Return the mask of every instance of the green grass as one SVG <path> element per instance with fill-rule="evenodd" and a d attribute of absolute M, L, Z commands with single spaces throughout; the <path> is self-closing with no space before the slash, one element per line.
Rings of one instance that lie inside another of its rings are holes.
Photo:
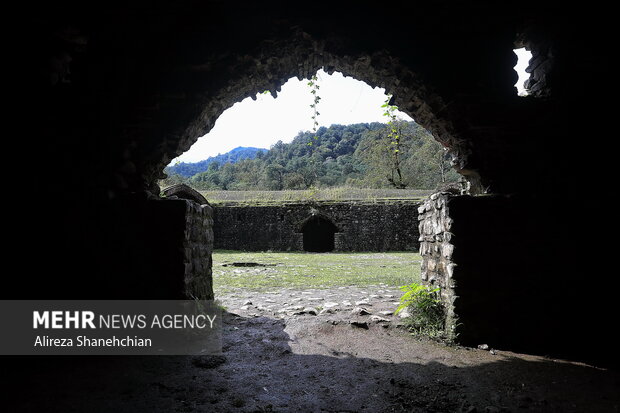
<path fill-rule="evenodd" d="M 400 286 L 420 281 L 420 254 L 412 252 L 359 253 L 317 253 L 295 252 L 247 252 L 216 250 L 213 254 L 213 281 L 216 294 L 242 289 L 247 290 L 266 290 L 286 287 L 291 288 L 328 288 L 342 286 L 366 286 L 373 285 Z M 254 263 L 262 265 L 250 267 L 229 265 L 233 263 Z"/>
<path fill-rule="evenodd" d="M 200 191 L 211 204 L 218 204 L 230 202 L 240 203 L 271 203 L 294 202 L 325 201 L 363 201 L 370 202 L 382 200 L 392 200 L 396 199 L 415 200 L 422 200 L 434 191 L 428 190 L 402 189 L 372 189 L 338 187 L 334 188 L 328 188 L 301 190 L 267 191 L 251 190 L 246 191 L 226 190 Z"/>

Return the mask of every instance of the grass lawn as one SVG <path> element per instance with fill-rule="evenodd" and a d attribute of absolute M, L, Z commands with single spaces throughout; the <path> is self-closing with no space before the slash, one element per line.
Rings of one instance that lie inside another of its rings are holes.
<path fill-rule="evenodd" d="M 421 200 L 427 197 L 433 192 L 432 190 L 400 189 L 389 188 L 381 189 L 349 188 L 345 187 L 338 187 L 334 188 L 325 188 L 319 189 L 297 190 L 265 191 L 253 190 L 222 190 L 200 191 L 211 204 L 218 204 L 230 202 L 254 204 L 273 203 L 279 204 L 285 202 L 331 201 L 336 202 L 355 200 L 360 201 L 373 201 L 394 199 Z"/>
<path fill-rule="evenodd" d="M 260 290 L 286 287 L 291 288 L 328 288 L 338 286 L 365 286 L 374 285 L 399 286 L 419 281 L 420 271 L 420 254 L 412 252 L 358 253 L 261 252 L 246 252 L 222 250 L 216 250 L 213 254 L 213 273 L 214 289 L 216 293 L 228 292 L 238 289 Z"/>

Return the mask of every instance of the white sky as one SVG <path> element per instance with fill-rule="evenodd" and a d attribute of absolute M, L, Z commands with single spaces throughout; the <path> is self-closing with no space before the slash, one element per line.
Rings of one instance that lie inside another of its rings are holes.
<path fill-rule="evenodd" d="M 269 94 L 259 94 L 255 101 L 248 97 L 223 112 L 210 132 L 201 138 L 186 152 L 172 161 L 171 165 L 177 162 L 197 162 L 218 154 L 227 152 L 239 146 L 269 148 L 279 140 L 288 143 L 301 131 L 310 131 L 313 125 L 311 104 L 314 100 L 306 79 L 300 81 L 296 78 L 292 78 L 283 85 L 276 99 Z M 383 116 L 384 110 L 381 106 L 387 98 L 384 88 L 372 88 L 365 83 L 337 72 L 330 75 L 320 69 L 317 74 L 319 81 L 319 94 L 321 98 L 318 108 L 320 114 L 318 118 L 319 126 L 342 125 L 369 122 L 386 122 L 387 118 Z M 514 51 L 518 58 L 518 63 L 514 68 L 520 76 L 516 86 L 520 95 L 524 95 L 523 83 L 529 76 L 525 71 L 532 54 L 523 48 Z M 399 117 L 409 121 L 413 120 L 406 113 L 398 112 Z"/>
<path fill-rule="evenodd" d="M 530 75 L 524 71 L 526 69 L 532 56 L 532 53 L 524 48 L 516 49 L 514 51 L 518 58 L 517 65 L 513 68 L 518 74 L 519 77 L 517 82 L 515 85 L 518 90 L 518 94 L 521 96 L 526 96 L 527 94 L 523 86 L 524 82 L 528 79 Z"/>
<path fill-rule="evenodd" d="M 290 142 L 299 132 L 312 130 L 313 122 L 311 118 L 313 113 L 310 105 L 314 101 L 307 79 L 300 81 L 296 78 L 292 78 L 283 85 L 276 99 L 269 94 L 259 94 L 256 101 L 248 97 L 224 111 L 208 134 L 202 137 L 186 152 L 172 161 L 171 165 L 177 162 L 197 162 L 220 153 L 225 153 L 239 146 L 269 148 L 279 140 Z M 351 124 L 369 122 L 386 122 L 387 118 L 383 116 L 384 110 L 381 106 L 387 98 L 384 88 L 372 88 L 365 83 L 337 72 L 330 75 L 320 69 L 317 74 L 320 88 L 318 93 L 321 99 L 317 108 L 320 114 L 318 118 L 319 126 L 329 126 L 333 124 Z M 413 120 L 404 112 L 397 113 L 402 119 Z"/>

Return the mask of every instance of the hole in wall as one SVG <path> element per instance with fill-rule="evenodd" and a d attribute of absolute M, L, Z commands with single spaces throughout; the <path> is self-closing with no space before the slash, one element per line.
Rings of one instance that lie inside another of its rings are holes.
<path fill-rule="evenodd" d="M 279 203 L 349 201 L 376 204 L 377 199 L 395 199 L 399 202 L 417 201 L 437 188 L 438 183 L 455 183 L 460 177 L 452 167 L 445 148 L 426 130 L 405 113 L 394 107 L 393 118 L 385 113 L 396 100 L 380 87 L 373 88 L 364 82 L 334 71 L 332 75 L 321 70 L 315 74 L 319 85 L 318 124 L 313 132 L 313 95 L 308 79 L 292 78 L 282 85 L 276 96 L 264 91 L 233 105 L 218 118 L 213 129 L 194 144 L 187 153 L 199 153 L 203 143 L 225 143 L 229 147 L 220 147 L 210 154 L 206 150 L 192 159 L 200 159 L 234 148 L 271 147 L 270 152 L 258 152 L 252 159 L 218 160 L 217 166 L 207 166 L 205 173 L 197 183 L 196 189 L 203 193 L 215 209 L 215 228 L 221 223 L 233 231 L 219 233 L 214 229 L 215 250 L 213 265 L 216 296 L 221 260 L 229 259 L 229 252 L 257 252 L 262 259 L 277 260 L 260 254 L 293 251 L 322 252 L 354 252 L 375 263 L 385 258 L 382 253 L 401 251 L 409 253 L 403 262 L 415 262 L 418 236 L 412 233 L 404 236 L 404 226 L 417 229 L 417 221 L 387 229 L 385 223 L 373 225 L 359 224 L 363 213 L 378 219 L 380 215 L 373 212 L 350 212 L 345 221 L 338 214 L 325 216 L 317 214 L 299 226 L 301 217 L 289 211 L 272 211 L 267 208 Z M 332 185 L 343 185 L 337 176 L 355 171 L 356 164 L 348 161 L 359 154 L 368 155 L 364 161 L 373 162 L 372 185 L 335 187 L 331 192 Z M 412 177 L 419 178 L 431 170 L 436 172 L 437 181 L 418 179 L 404 189 L 389 182 L 399 180 L 399 173 L 389 168 L 397 154 L 408 154 L 417 151 L 418 155 L 400 163 L 403 172 L 409 168 Z M 411 281 L 411 267 L 398 268 L 388 281 L 393 288 Z M 354 283 L 375 276 L 374 282 L 382 283 L 385 273 L 360 272 L 357 264 L 353 264 L 351 274 Z M 330 256 L 320 255 L 321 260 L 313 277 L 332 265 Z M 290 152 L 307 157 L 309 162 L 289 162 Z M 405 144 L 398 149 L 390 133 L 398 134 Z M 331 181 L 315 170 L 314 165 L 330 171 Z M 266 178 L 273 181 L 281 178 L 280 185 L 261 187 Z M 260 163 L 275 159 L 275 164 L 254 168 L 252 163 Z M 286 136 L 281 125 L 296 120 Z M 240 217 L 237 206 L 255 209 Z M 268 140 L 264 142 L 258 134 L 264 124 Z M 277 277 L 279 268 L 258 275 Z M 238 270 L 234 275 L 245 274 L 254 277 L 258 272 Z M 296 141 L 298 145 L 288 152 L 285 146 Z M 362 135 L 368 131 L 364 146 L 359 145 Z M 357 130 L 347 130 L 348 125 L 356 128 L 358 124 L 367 124 Z M 396 132 L 387 124 L 397 121 Z M 424 188 L 428 193 L 420 194 L 416 188 Z M 387 173 L 376 171 L 379 167 L 388 169 Z M 428 156 L 428 162 L 423 162 L 421 156 Z M 176 159 L 193 160 L 182 156 Z M 230 205 L 229 212 L 221 211 Z M 279 258 L 286 263 L 289 257 Z M 234 141 L 239 136 L 245 141 Z"/>
<path fill-rule="evenodd" d="M 262 237 L 266 234 L 274 238 L 284 239 L 288 241 L 287 249 L 274 248 L 269 246 L 261 248 L 260 250 L 247 248 L 242 245 L 230 246 L 223 248 L 219 248 L 220 251 L 243 250 L 244 252 L 255 251 L 262 253 L 270 254 L 273 252 L 294 250 L 292 251 L 298 251 L 300 246 L 303 251 L 323 253 L 335 251 L 337 247 L 339 251 L 351 251 L 360 252 L 363 259 L 369 259 L 368 252 L 412 251 L 408 259 L 413 259 L 416 257 L 415 248 L 384 248 L 387 229 L 378 225 L 377 228 L 372 229 L 365 225 L 365 221 L 359 220 L 352 220 L 353 224 L 360 229 L 355 237 L 360 239 L 379 240 L 378 244 L 384 243 L 377 248 L 361 248 L 354 250 L 345 249 L 340 247 L 346 244 L 346 238 L 342 236 L 345 235 L 350 225 L 344 224 L 335 216 L 330 214 L 335 220 L 333 221 L 325 217 L 318 214 L 311 217 L 305 222 L 302 228 L 296 227 L 296 238 L 292 239 L 285 234 L 278 232 L 278 229 L 285 226 L 280 224 L 283 220 L 282 215 L 278 216 L 273 214 L 267 219 L 266 214 L 262 214 L 253 219 L 250 214 L 244 217 L 244 223 L 235 222 L 231 219 L 230 226 L 234 226 L 239 230 L 236 235 L 226 234 L 223 238 L 227 238 L 237 242 L 242 242 L 246 240 L 258 239 Z M 397 151 L 394 151 L 394 141 L 388 141 L 388 148 L 385 152 L 377 151 L 374 152 L 374 159 L 378 161 L 392 160 L 392 155 L 396 153 L 401 154 L 410 148 L 419 149 L 420 153 L 428 152 L 434 144 L 439 150 L 432 152 L 432 157 L 436 164 L 434 167 L 429 164 L 421 165 L 417 172 L 419 176 L 426 170 L 436 169 L 443 179 L 449 172 L 453 172 L 458 180 L 459 177 L 449 165 L 450 163 L 446 156 L 445 150 L 435 139 L 431 134 L 419 125 L 414 124 L 426 132 L 425 138 L 420 140 L 408 148 L 403 147 Z M 402 270 L 388 281 L 384 273 L 380 271 L 380 274 L 365 270 L 359 271 L 362 266 L 356 265 L 352 267 L 356 270 L 354 271 L 342 271 L 348 274 L 353 273 L 357 279 L 349 285 L 357 285 L 362 286 L 369 282 L 369 278 L 373 277 L 378 282 L 389 282 L 385 286 L 391 288 L 396 288 L 400 285 L 411 282 L 413 269 L 410 266 Z M 331 110 L 325 106 L 331 101 L 326 93 L 326 87 L 322 82 L 329 78 L 328 75 L 319 72 L 317 75 L 318 80 L 321 84 L 320 94 L 322 106 L 319 107 L 320 115 L 318 118 L 319 122 L 325 122 L 325 124 L 318 124 L 324 129 L 328 129 L 330 123 L 350 124 L 353 121 L 326 121 L 327 115 L 331 115 Z M 301 89 L 307 101 L 303 103 L 303 118 L 306 123 L 303 126 L 298 124 L 297 129 L 308 130 L 312 128 L 312 124 L 307 122 L 312 118 L 312 110 L 308 110 L 307 106 L 312 102 L 312 97 L 306 85 L 309 79 L 300 80 L 301 84 Z M 386 125 L 388 120 L 385 115 L 386 109 L 385 105 L 393 105 L 395 101 L 393 98 L 389 100 L 383 89 L 380 98 L 373 104 L 366 106 L 374 106 L 377 114 L 379 123 Z M 346 105 L 340 104 L 335 105 L 336 109 L 344 107 L 350 112 L 354 112 L 357 107 L 363 107 L 362 98 L 370 87 L 365 84 L 366 89 L 359 87 L 351 100 Z M 280 275 L 277 268 L 269 272 L 261 273 L 254 271 L 248 271 L 242 272 L 238 269 L 235 275 L 244 274 L 249 277 L 253 277 L 252 282 L 263 282 L 258 280 L 264 275 L 267 281 L 269 277 L 276 278 Z M 312 202 L 316 201 L 315 185 L 316 181 L 303 182 L 303 178 L 317 176 L 316 172 L 311 170 L 301 179 L 294 182 L 301 182 L 300 189 L 304 188 L 309 189 L 311 193 L 307 194 Z M 271 104 L 275 103 L 275 96 L 271 96 L 267 93 L 258 93 L 254 102 L 249 99 L 240 102 L 239 105 L 247 103 L 251 105 L 256 103 L 263 104 L 266 102 Z M 250 133 L 245 134 L 240 129 L 241 125 L 252 122 L 244 122 L 243 120 L 234 122 L 232 126 L 225 128 L 234 131 L 234 135 L 244 135 L 251 138 L 256 138 L 255 130 Z M 301 276 L 311 278 L 319 278 L 321 273 L 329 273 L 329 271 L 323 271 L 330 266 L 325 260 L 316 264 L 316 272 Z M 338 165 L 338 157 L 345 155 L 335 154 L 336 156 L 329 155 L 323 158 L 311 157 L 314 162 L 321 162 L 327 165 Z M 299 150 L 300 153 L 312 153 L 314 149 L 320 146 L 318 141 L 310 140 L 306 146 L 300 145 Z M 219 186 L 228 192 L 234 192 L 230 189 L 241 189 L 233 185 L 238 185 L 238 182 L 231 181 L 231 185 Z M 244 175 L 250 178 L 256 178 L 260 175 L 254 172 L 249 168 L 244 170 Z M 288 117 L 284 113 L 286 112 L 276 110 L 276 123 Z M 271 284 L 269 288 L 290 288 L 289 283 L 295 282 L 287 279 L 285 279 L 286 285 L 275 285 Z M 218 281 L 217 266 L 214 266 L 214 285 L 217 296 Z M 319 257 L 323 259 L 330 259 L 330 254 L 299 254 L 302 255 Z M 321 135 L 321 127 L 308 136 L 303 139 L 313 139 L 317 136 Z M 226 163 L 216 168 L 209 168 L 211 172 L 223 172 L 227 165 Z M 292 169 L 296 172 L 300 172 L 305 165 L 299 164 L 295 164 Z M 216 121 L 214 131 L 220 124 L 219 122 L 225 120 L 226 112 Z M 363 149 L 362 153 L 373 154 L 373 147 Z M 280 96 L 284 96 L 287 84 L 282 85 L 282 91 L 277 94 Z M 398 173 L 392 171 L 391 178 L 392 182 L 396 181 Z M 379 260 L 383 259 L 383 254 L 378 254 L 370 257 L 374 260 L 375 258 Z M 385 135 L 390 135 L 390 129 L 393 134 L 395 130 L 391 127 L 385 129 Z M 273 145 L 281 149 L 284 139 L 280 139 L 281 142 L 277 142 Z M 244 196 L 240 201 L 251 201 L 253 204 L 257 199 L 249 199 Z M 403 113 L 402 118 L 406 121 L 413 121 L 410 117 Z M 281 171 L 277 169 L 272 169 L 273 176 L 277 176 Z M 348 194 L 339 194 L 339 201 L 346 198 Z M 226 138 L 218 138 L 209 135 L 208 139 L 227 140 Z M 376 142 L 381 139 L 379 131 L 374 131 L 379 133 L 374 137 Z M 404 131 L 399 130 L 395 133 L 402 137 Z M 215 239 L 215 244 L 217 249 L 218 238 L 216 234 Z M 329 284 L 322 284 L 323 287 L 333 287 Z M 206 196 L 210 201 L 214 201 L 212 197 L 208 195 Z M 261 199 L 272 202 L 273 198 Z M 342 259 L 336 255 L 338 262 L 342 262 Z M 417 223 L 408 226 L 417 228 Z M 269 256 L 269 258 L 263 258 L 272 260 L 277 258 Z M 400 190 L 400 187 L 394 185 L 394 189 Z M 214 179 L 209 181 L 214 183 L 219 181 Z M 385 173 L 380 179 L 386 179 Z M 214 265 L 217 260 L 214 253 Z M 302 286 L 308 288 L 310 284 L 306 284 Z M 341 139 L 337 144 L 341 144 L 344 139 Z M 265 154 L 261 158 L 265 158 L 269 156 Z M 422 131 L 412 126 L 418 132 Z M 249 166 L 251 159 L 246 162 Z M 365 118 L 362 122 L 369 122 Z M 293 221 L 287 218 L 286 222 Z M 392 185 L 384 182 L 386 186 Z M 220 178 L 225 174 L 219 174 Z M 331 282 L 343 282 L 328 280 Z M 360 225 L 363 221 L 365 226 Z M 363 82 L 357 81 L 359 85 Z M 381 268 L 387 267 L 383 264 Z M 368 141 L 372 143 L 372 138 Z M 284 168 L 286 165 L 280 164 Z M 226 199 L 230 202 L 230 197 Z M 218 204 L 214 204 L 216 209 Z M 401 161 L 405 162 L 404 157 Z M 405 238 L 400 236 L 396 238 Z M 376 201 L 377 197 L 372 200 Z M 278 189 L 286 189 L 281 187 Z M 300 222 L 296 220 L 293 222 Z"/>
<path fill-rule="evenodd" d="M 532 57 L 532 53 L 524 47 L 516 49 L 512 50 L 517 56 L 517 63 L 514 68 L 518 75 L 518 82 L 514 85 L 517 89 L 518 95 L 524 97 L 529 95 L 529 91 L 525 87 L 525 82 L 530 78 L 530 74 L 526 70 Z"/>
<path fill-rule="evenodd" d="M 303 250 L 309 252 L 332 252 L 335 248 L 335 234 L 338 230 L 334 223 L 330 220 L 324 217 L 318 215 L 314 215 L 305 222 L 302 228 L 303 238 Z"/>

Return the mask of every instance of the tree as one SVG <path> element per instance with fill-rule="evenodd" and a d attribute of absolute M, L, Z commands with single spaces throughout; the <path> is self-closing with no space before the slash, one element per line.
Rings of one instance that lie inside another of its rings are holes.
<path fill-rule="evenodd" d="M 394 105 L 390 105 L 391 95 L 389 95 L 387 100 L 382 106 L 385 110 L 383 115 L 389 118 L 387 126 L 386 125 L 388 132 L 386 136 L 390 160 L 389 174 L 387 178 L 389 183 L 396 188 L 403 189 L 408 185 L 404 182 L 401 169 L 401 165 L 403 145 L 402 124 L 402 120 L 398 119 L 396 112 L 398 108 Z"/>
<path fill-rule="evenodd" d="M 264 187 L 269 190 L 282 190 L 284 187 L 284 182 L 285 168 L 279 164 L 276 163 L 272 164 L 268 164 L 265 168 L 263 173 L 263 177 Z"/>
<path fill-rule="evenodd" d="M 421 144 L 407 159 L 404 165 L 406 173 L 406 178 L 414 187 L 422 189 L 434 189 L 443 184 L 449 182 L 458 182 L 459 176 L 451 166 L 446 157 L 446 151 L 429 133 L 425 134 L 420 134 L 418 138 Z"/>

